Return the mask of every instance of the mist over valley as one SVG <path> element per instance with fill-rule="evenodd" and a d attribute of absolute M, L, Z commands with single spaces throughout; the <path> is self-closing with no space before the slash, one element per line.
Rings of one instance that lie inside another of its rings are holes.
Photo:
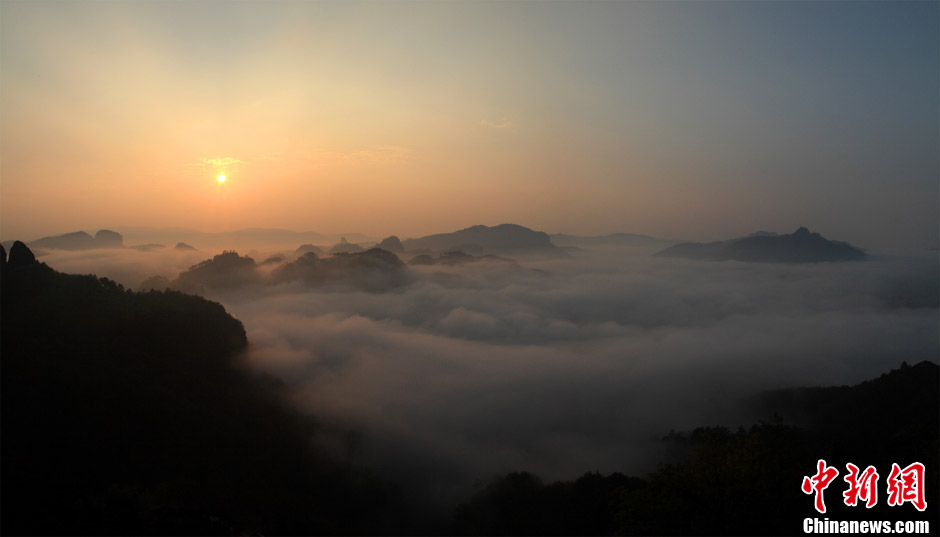
<path fill-rule="evenodd" d="M 911 0 L 879 2 L 406 1 L 0 2 L 0 533 L 14 535 L 790 535 L 830 529 L 935 534 L 940 524 L 940 66 L 940 3 Z"/>
<path fill-rule="evenodd" d="M 691 260 L 659 256 L 664 240 L 581 239 L 576 251 L 545 248 L 547 237 L 518 226 L 478 227 L 499 238 L 489 245 L 463 243 L 478 255 L 428 247 L 463 242 L 466 234 L 440 234 L 424 240 L 403 240 L 398 254 L 373 246 L 397 241 L 364 241 L 358 251 L 327 252 L 347 240 L 272 251 L 261 242 L 242 253 L 168 248 L 146 251 L 138 249 L 48 250 L 38 258 L 61 271 L 110 277 L 130 289 L 176 289 L 215 300 L 244 324 L 249 345 L 241 358 L 251 369 L 282 381 L 292 405 L 321 424 L 312 440 L 318 451 L 369 469 L 400 485 L 407 501 L 442 517 L 474 490 L 472 486 L 508 472 L 527 471 L 548 480 L 573 479 L 587 471 L 644 475 L 670 456 L 662 440 L 667 434 L 704 425 L 744 426 L 770 416 L 745 401 L 763 391 L 788 387 L 855 384 L 907 363 L 936 360 L 939 351 L 937 255 L 901 257 L 871 255 L 864 262 L 772 263 Z M 541 249 L 518 239 L 520 232 Z"/>

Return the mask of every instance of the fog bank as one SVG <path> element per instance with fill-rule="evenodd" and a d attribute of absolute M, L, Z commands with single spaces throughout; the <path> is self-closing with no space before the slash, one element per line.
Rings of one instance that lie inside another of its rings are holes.
<path fill-rule="evenodd" d="M 861 263 L 794 265 L 689 262 L 656 259 L 622 250 L 582 252 L 573 259 L 527 264 L 539 272 L 496 266 L 409 268 L 418 273 L 414 283 L 389 293 L 363 293 L 344 288 L 311 289 L 297 283 L 217 296 L 245 324 L 251 344 L 248 363 L 287 381 L 297 402 L 337 433 L 320 435 L 321 445 L 387 473 L 412 489 L 439 498 L 458 498 L 474 482 L 511 470 L 528 470 L 549 479 L 572 478 L 587 471 L 643 473 L 662 456 L 660 437 L 668 432 L 708 424 L 745 424 L 757 419 L 739 399 L 764 389 L 790 386 L 848 384 L 871 378 L 906 361 L 935 360 L 938 354 L 937 260 L 929 258 L 883 258 Z"/>

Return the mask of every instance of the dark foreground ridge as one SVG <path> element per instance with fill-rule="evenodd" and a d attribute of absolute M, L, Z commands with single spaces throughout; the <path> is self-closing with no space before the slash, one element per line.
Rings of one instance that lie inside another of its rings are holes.
<path fill-rule="evenodd" d="M 864 252 L 844 242 L 827 240 L 817 233 L 811 232 L 803 226 L 790 235 L 778 235 L 760 232 L 747 237 L 720 242 L 704 243 L 681 243 L 663 250 L 653 255 L 663 257 L 675 257 L 700 260 L 723 261 L 732 260 L 748 262 L 779 263 L 802 263 L 848 261 L 864 260 L 867 256 Z"/>
<path fill-rule="evenodd" d="M 59 273 L 34 258 L 28 247 L 17 241 L 0 265 L 0 306 L 2 310 L 2 442 L 2 534 L 178 534 L 193 535 L 382 533 L 400 531 L 404 515 L 396 489 L 348 466 L 326 460 L 309 449 L 318 425 L 283 404 L 277 381 L 253 375 L 238 365 L 237 355 L 247 344 L 244 327 L 217 303 L 173 291 L 133 293 L 107 279 Z"/>
<path fill-rule="evenodd" d="M 938 422 L 940 418 L 940 369 L 935 363 L 921 362 L 854 386 L 779 390 L 762 395 L 751 402 L 771 417 L 749 428 L 701 427 L 690 432 L 669 434 L 663 442 L 676 453 L 676 462 L 661 465 L 645 478 L 589 473 L 572 482 L 544 483 L 531 473 L 515 472 L 494 480 L 457 509 L 455 534 L 471 535 L 802 535 L 804 519 L 894 521 L 929 521 L 932 533 L 940 526 L 940 450 L 938 446 Z M 927 511 L 917 511 L 913 505 L 887 506 L 887 480 L 894 462 L 902 468 L 919 461 L 926 466 L 925 493 Z M 862 504 L 850 508 L 843 503 L 847 462 L 865 470 L 870 464 L 879 472 L 878 503 L 869 510 Z M 813 507 L 814 497 L 801 492 L 802 477 L 814 475 L 819 458 L 840 472 L 825 492 L 826 515 L 819 514 Z"/>

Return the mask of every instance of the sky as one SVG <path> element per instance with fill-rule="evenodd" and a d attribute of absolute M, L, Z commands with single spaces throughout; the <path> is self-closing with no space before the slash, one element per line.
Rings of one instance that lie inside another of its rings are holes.
<path fill-rule="evenodd" d="M 791 232 L 799 226 L 875 251 L 923 251 L 940 243 L 940 8 L 937 2 L 109 2 L 3 1 L 0 5 L 0 238 L 29 240 L 51 234 L 125 226 L 184 227 L 213 232 L 255 227 L 407 237 L 510 222 L 544 231 L 588 235 L 628 232 L 692 240 L 720 240 L 761 230 Z"/>

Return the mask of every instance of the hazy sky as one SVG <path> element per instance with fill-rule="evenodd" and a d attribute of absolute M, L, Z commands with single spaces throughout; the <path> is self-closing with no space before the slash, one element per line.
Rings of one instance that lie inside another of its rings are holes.
<path fill-rule="evenodd" d="M 0 233 L 4 239 L 122 226 L 182 226 L 213 232 L 254 226 L 411 237 L 481 224 L 517 223 L 544 231 L 589 234 L 632 232 L 700 240 L 728 238 L 761 229 L 788 232 L 803 224 L 828 236 L 878 250 L 937 247 L 940 227 L 940 62 L 937 2 L 369 2 L 4 2 L 0 3 Z"/>

